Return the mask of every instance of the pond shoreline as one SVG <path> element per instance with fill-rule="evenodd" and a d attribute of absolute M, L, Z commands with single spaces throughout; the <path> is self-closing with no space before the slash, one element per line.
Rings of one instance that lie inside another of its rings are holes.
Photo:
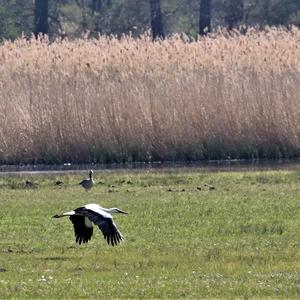
<path fill-rule="evenodd" d="M 99 172 L 104 171 L 162 171 L 191 170 L 208 172 L 227 171 L 236 171 L 275 170 L 295 170 L 300 169 L 300 159 L 294 159 L 290 160 L 213 160 L 209 161 L 187 162 L 180 161 L 174 162 L 140 162 L 119 164 L 75 164 L 67 163 L 59 165 L 0 165 L 0 175 L 27 174 L 33 174 L 78 173 L 91 169 Z"/>

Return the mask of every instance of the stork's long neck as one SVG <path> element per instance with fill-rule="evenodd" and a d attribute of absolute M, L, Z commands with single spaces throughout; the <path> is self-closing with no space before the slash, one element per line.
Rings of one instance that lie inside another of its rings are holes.
<path fill-rule="evenodd" d="M 118 212 L 118 209 L 116 208 L 102 208 L 102 210 L 104 210 L 106 212 L 110 213 L 114 213 Z"/>
<path fill-rule="evenodd" d="M 110 209 L 102 208 L 102 210 L 104 210 L 105 212 L 112 213 L 117 213 L 126 214 L 128 213 L 118 208 L 114 208 L 116 207 L 112 208 L 108 208 Z"/>

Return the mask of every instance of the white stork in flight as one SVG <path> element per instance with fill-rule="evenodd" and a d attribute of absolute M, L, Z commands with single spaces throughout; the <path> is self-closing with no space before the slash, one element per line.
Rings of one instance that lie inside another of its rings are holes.
<path fill-rule="evenodd" d="M 107 209 L 102 207 L 97 204 L 87 204 L 87 205 L 80 207 L 69 212 L 64 213 L 59 215 L 54 215 L 53 218 L 59 218 L 64 217 L 68 215 L 74 226 L 74 229 L 76 240 L 79 244 L 83 243 L 87 243 L 91 238 L 93 234 L 93 223 L 99 227 L 103 234 L 108 244 L 115 246 L 123 240 L 123 237 L 121 233 L 118 229 L 113 220 L 111 213 L 119 213 L 126 214 L 128 213 L 117 208 L 111 208 Z"/>

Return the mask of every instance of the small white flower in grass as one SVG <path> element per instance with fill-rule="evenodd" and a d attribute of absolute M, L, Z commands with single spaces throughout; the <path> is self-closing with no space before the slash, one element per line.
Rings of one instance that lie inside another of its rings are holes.
<path fill-rule="evenodd" d="M 38 282 L 46 282 L 47 281 L 44 275 L 42 275 L 41 278 L 38 279 Z"/>

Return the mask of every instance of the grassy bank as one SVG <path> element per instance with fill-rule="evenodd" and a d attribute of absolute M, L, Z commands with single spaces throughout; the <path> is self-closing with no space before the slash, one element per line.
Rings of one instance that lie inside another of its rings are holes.
<path fill-rule="evenodd" d="M 13 43 L 7 42 L 0 46 L 0 161 L 14 163 L 106 162 L 176 160 L 192 160 L 230 158 L 288 158 L 300 156 L 300 128 L 299 113 L 300 79 L 299 30 L 294 28 L 291 32 L 280 29 L 268 29 L 262 33 L 250 29 L 246 35 L 221 33 L 188 43 L 175 36 L 162 41 L 153 42 L 146 35 L 137 40 L 127 36 L 120 40 L 103 36 L 96 40 L 57 41 L 50 44 L 46 41 L 20 40 Z"/>
<path fill-rule="evenodd" d="M 41 177 L 1 177 L 0 185 L 0 298 L 157 298 L 161 297 L 178 298 L 233 298 L 237 297 L 278 298 L 299 298 L 300 262 L 300 249 L 299 171 L 265 171 L 267 172 L 199 173 L 195 172 L 147 173 L 97 173 L 97 186 L 88 194 L 77 185 L 81 176 Z M 52 215 L 91 202 L 99 203 L 106 207 L 116 206 L 129 212 L 128 216 L 116 216 L 116 223 L 125 237 L 125 242 L 120 246 L 114 248 L 107 246 L 102 236 L 97 230 L 89 244 L 80 246 L 75 244 L 71 222 L 67 219 L 51 219 Z M 58 179 L 65 183 L 61 186 L 54 185 Z M 27 179 L 39 185 L 25 184 Z"/>

